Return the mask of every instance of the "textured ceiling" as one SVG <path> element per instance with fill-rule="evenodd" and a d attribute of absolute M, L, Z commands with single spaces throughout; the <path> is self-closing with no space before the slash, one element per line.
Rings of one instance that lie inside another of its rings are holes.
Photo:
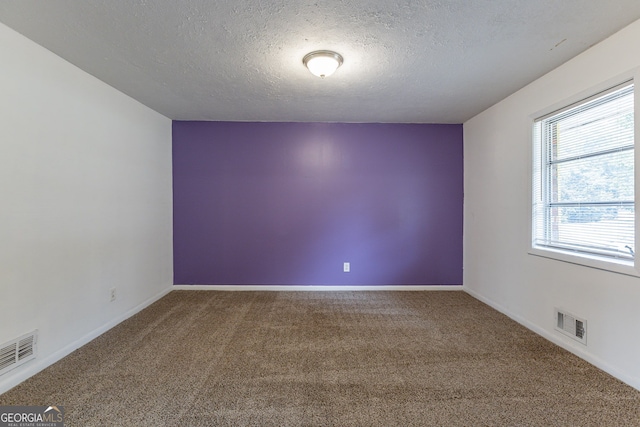
<path fill-rule="evenodd" d="M 201 0 L 0 0 L 0 21 L 100 79 L 173 120 L 461 123 L 640 17 L 640 0 L 422 0 L 346 0 L 310 1 L 246 0 L 221 1 Z M 333 49 L 344 56 L 344 64 L 334 75 L 321 81 L 302 66 L 302 56 L 317 49 Z"/>

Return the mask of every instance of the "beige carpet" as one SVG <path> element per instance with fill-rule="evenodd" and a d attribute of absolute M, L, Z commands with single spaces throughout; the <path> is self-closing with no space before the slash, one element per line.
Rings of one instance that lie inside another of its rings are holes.
<path fill-rule="evenodd" d="M 68 426 L 204 426 L 227 425 L 285 426 L 428 426 L 432 425 L 605 426 L 640 425 L 640 393 L 529 331 L 463 292 L 242 292 L 174 291 L 158 302 L 12 390 L 0 396 L 0 405 L 64 405 Z"/>

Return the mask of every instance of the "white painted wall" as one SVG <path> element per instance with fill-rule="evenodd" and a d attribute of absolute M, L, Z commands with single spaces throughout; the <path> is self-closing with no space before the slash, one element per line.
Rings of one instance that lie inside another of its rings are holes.
<path fill-rule="evenodd" d="M 0 393 L 70 352 L 168 292 L 172 284 L 172 220 L 171 121 L 84 72 L 0 23 L 0 344 L 35 329 L 39 330 L 39 358 L 0 377 Z M 117 300 L 111 304 L 109 289 L 117 288 Z"/>
<path fill-rule="evenodd" d="M 640 278 L 618 274 L 543 258 L 527 254 L 530 238 L 528 220 L 530 216 L 530 138 L 531 116 L 544 109 L 599 85 L 640 66 L 640 20 L 629 26 L 468 121 L 464 125 L 464 162 L 465 184 L 464 231 L 464 289 L 544 336 L 584 358 L 640 390 Z M 587 319 L 587 343 L 586 347 L 554 331 L 554 306 Z"/>

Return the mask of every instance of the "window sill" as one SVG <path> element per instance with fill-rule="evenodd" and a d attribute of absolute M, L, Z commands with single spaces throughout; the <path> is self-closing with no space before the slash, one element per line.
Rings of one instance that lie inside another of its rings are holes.
<path fill-rule="evenodd" d="M 623 260 L 618 260 L 580 254 L 570 251 L 566 251 L 554 249 L 533 247 L 527 252 L 531 255 L 547 258 L 569 263 L 625 275 L 640 277 L 640 273 L 635 267 L 633 261 Z"/>

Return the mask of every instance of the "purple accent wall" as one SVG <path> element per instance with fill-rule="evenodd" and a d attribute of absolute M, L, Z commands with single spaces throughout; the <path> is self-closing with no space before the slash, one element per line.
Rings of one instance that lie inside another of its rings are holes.
<path fill-rule="evenodd" d="M 463 147 L 462 125 L 400 124 L 190 122 L 173 122 L 174 284 L 365 285 L 445 285 L 462 283 Z M 342 273 L 344 261 L 351 262 L 351 273 Z"/>

